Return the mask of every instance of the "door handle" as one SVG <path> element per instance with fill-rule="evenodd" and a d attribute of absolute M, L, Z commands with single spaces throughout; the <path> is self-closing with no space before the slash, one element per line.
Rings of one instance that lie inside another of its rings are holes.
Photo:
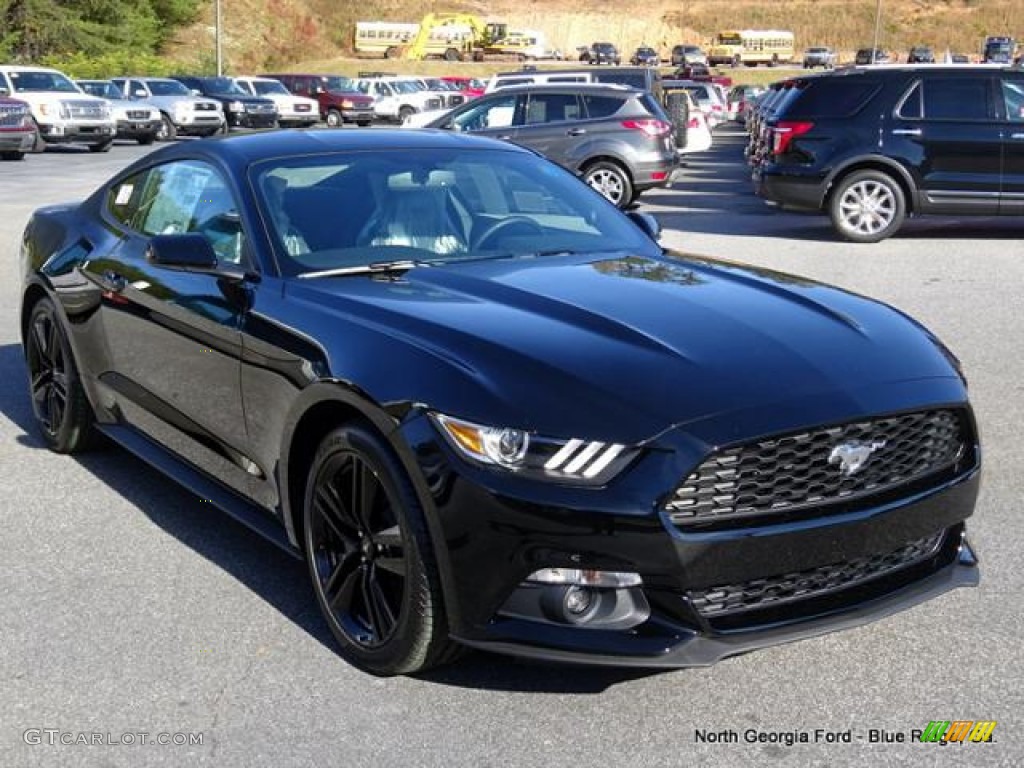
<path fill-rule="evenodd" d="M 575 128 L 567 131 L 567 135 L 572 136 L 578 136 L 585 135 L 587 131 L 585 128 Z"/>
<path fill-rule="evenodd" d="M 914 129 L 893 129 L 892 132 L 893 135 L 917 136 L 922 136 L 922 129 L 916 128 Z"/>

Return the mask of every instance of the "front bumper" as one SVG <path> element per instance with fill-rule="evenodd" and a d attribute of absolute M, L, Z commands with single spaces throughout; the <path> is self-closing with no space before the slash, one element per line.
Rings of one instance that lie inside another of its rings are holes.
<path fill-rule="evenodd" d="M 871 622 L 956 588 L 979 582 L 978 563 L 965 536 L 964 520 L 972 514 L 980 483 L 980 453 L 975 445 L 954 476 L 867 504 L 800 519 L 780 518 L 736 528 L 703 530 L 676 526 L 660 506 L 717 441 L 716 426 L 691 424 L 686 433 L 668 435 L 603 488 L 572 487 L 522 478 L 469 465 L 440 440 L 425 417 L 405 423 L 402 436 L 419 468 L 413 475 L 425 504 L 441 577 L 452 637 L 469 646 L 555 661 L 657 667 L 701 666 L 738 653 Z M 644 583 L 638 589 L 649 612 L 636 612 L 637 621 L 618 626 L 580 626 L 522 611 L 524 592 L 546 588 L 525 582 L 530 574 L 547 567 L 639 574 Z M 710 610 L 700 600 L 720 590 L 763 589 L 765 582 L 789 592 L 782 600 L 751 600 L 736 612 Z M 923 539 L 937 542 L 912 558 L 889 560 L 885 568 L 862 567 Z M 793 590 L 793 579 L 814 588 Z M 852 569 L 857 575 L 832 577 Z"/>
<path fill-rule="evenodd" d="M 4 131 L 0 130 L 0 152 L 30 152 L 34 148 L 36 135 L 33 130 Z"/>
<path fill-rule="evenodd" d="M 98 124 L 88 123 L 63 123 L 57 124 L 39 123 L 40 136 L 48 143 L 90 143 L 97 144 L 111 141 L 115 137 L 116 129 L 114 123 L 102 123 Z"/>
<path fill-rule="evenodd" d="M 254 129 L 264 129 L 277 127 L 277 113 L 230 112 L 228 118 L 230 127 L 234 127 Z"/>
<path fill-rule="evenodd" d="M 493 638 L 455 638 L 468 646 L 488 651 L 541 660 L 607 666 L 655 668 L 676 668 L 710 666 L 725 658 L 760 649 L 860 626 L 891 616 L 957 588 L 977 586 L 981 579 L 976 556 L 965 536 L 959 542 L 955 560 L 921 579 L 895 591 L 836 614 L 780 626 L 769 626 L 755 631 L 736 633 L 702 634 L 684 626 L 664 628 L 673 635 L 646 642 L 641 653 L 624 654 L 616 650 L 622 646 L 614 641 L 605 645 L 593 642 L 588 650 L 560 646 L 554 637 L 550 645 L 539 645 L 536 638 L 523 639 L 513 626 L 495 630 Z"/>
<path fill-rule="evenodd" d="M 343 108 L 341 111 L 343 121 L 349 123 L 356 123 L 362 125 L 368 124 L 375 119 L 382 117 L 376 113 L 372 105 L 364 108 Z"/>
<path fill-rule="evenodd" d="M 160 120 L 143 121 L 129 120 L 118 120 L 117 125 L 116 137 L 120 138 L 131 139 L 146 138 L 155 136 L 160 129 L 162 124 Z"/>

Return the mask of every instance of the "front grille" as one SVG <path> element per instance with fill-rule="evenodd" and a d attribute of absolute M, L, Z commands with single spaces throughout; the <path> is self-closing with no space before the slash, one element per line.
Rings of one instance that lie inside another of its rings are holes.
<path fill-rule="evenodd" d="M 918 540 L 890 552 L 855 559 L 773 577 L 715 586 L 706 589 L 688 591 L 687 596 L 698 613 L 705 619 L 712 620 L 745 612 L 779 607 L 791 603 L 823 596 L 869 582 L 921 562 L 935 554 L 943 542 L 945 530 Z"/>
<path fill-rule="evenodd" d="M 148 120 L 151 114 L 146 110 L 127 110 L 126 113 L 128 119 L 133 120 Z"/>
<path fill-rule="evenodd" d="M 0 126 L 6 127 L 21 126 L 25 117 L 28 112 L 25 106 L 19 105 L 0 105 Z"/>
<path fill-rule="evenodd" d="M 208 111 L 210 112 L 219 110 L 219 105 L 211 103 L 194 103 L 194 111 Z"/>
<path fill-rule="evenodd" d="M 75 119 L 89 119 L 91 120 L 104 118 L 106 109 L 104 105 L 99 103 L 84 101 L 67 101 L 64 105 L 70 118 Z"/>
<path fill-rule="evenodd" d="M 426 99 L 425 101 L 424 110 L 434 110 L 442 108 L 442 101 L 440 97 Z"/>
<path fill-rule="evenodd" d="M 449 107 L 454 107 L 460 105 L 465 102 L 465 97 L 461 94 L 451 94 L 447 96 L 447 98 Z"/>
<path fill-rule="evenodd" d="M 967 436 L 961 413 L 951 410 L 931 410 L 796 433 L 722 450 L 712 455 L 685 479 L 664 507 L 672 523 L 684 527 L 710 527 L 752 523 L 757 518 L 774 518 L 800 511 L 829 512 L 830 505 L 849 509 L 850 502 L 905 488 L 933 474 L 953 469 L 966 450 Z"/>
<path fill-rule="evenodd" d="M 271 114 L 277 111 L 274 104 L 250 104 L 246 106 L 247 111 L 254 114 Z"/>

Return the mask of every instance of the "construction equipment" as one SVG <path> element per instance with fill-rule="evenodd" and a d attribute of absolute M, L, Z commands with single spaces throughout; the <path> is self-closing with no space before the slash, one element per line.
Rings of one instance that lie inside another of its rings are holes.
<path fill-rule="evenodd" d="M 430 13 L 424 17 L 414 38 L 399 50 L 400 57 L 407 60 L 419 60 L 432 57 L 439 57 L 449 61 L 470 59 L 483 60 L 486 50 L 493 42 L 507 36 L 507 23 L 485 23 L 475 15 L 463 13 Z"/>

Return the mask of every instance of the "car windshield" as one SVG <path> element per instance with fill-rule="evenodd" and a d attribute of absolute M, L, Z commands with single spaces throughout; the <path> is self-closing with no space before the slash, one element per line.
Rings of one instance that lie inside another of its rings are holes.
<path fill-rule="evenodd" d="M 79 81 L 78 84 L 80 88 L 88 94 L 102 98 L 117 100 L 123 99 L 123 94 L 114 83 L 110 82 L 96 81 Z"/>
<path fill-rule="evenodd" d="M 24 70 L 13 70 L 8 73 L 15 92 L 46 92 L 79 93 L 79 89 L 72 81 L 62 74 L 55 72 Z"/>
<path fill-rule="evenodd" d="M 339 76 L 326 76 L 321 78 L 321 81 L 326 90 L 334 92 L 352 92 L 357 90 L 354 83 L 350 78 Z"/>
<path fill-rule="evenodd" d="M 415 93 L 421 90 L 421 86 L 414 81 L 390 81 L 389 84 L 396 93 L 402 93 L 404 94 Z"/>
<path fill-rule="evenodd" d="M 626 251 L 642 255 L 657 255 L 661 249 L 608 201 L 568 171 L 535 155 L 498 149 L 427 149 L 414 152 L 400 149 L 274 158 L 251 165 L 249 177 L 276 243 L 283 272 L 294 275 L 365 268 L 401 262 L 438 264 L 458 261 L 540 257 L 556 253 Z"/>
<path fill-rule="evenodd" d="M 189 95 L 190 93 L 187 87 L 178 81 L 166 80 L 150 80 L 145 82 L 151 92 L 155 96 Z"/>
<path fill-rule="evenodd" d="M 234 95 L 248 95 L 232 79 L 224 77 L 214 77 L 203 80 L 202 83 L 204 90 L 211 93 Z"/>
<path fill-rule="evenodd" d="M 291 96 L 290 92 L 279 81 L 263 81 L 258 80 L 251 81 L 257 95 L 264 95 L 277 94 Z"/>

